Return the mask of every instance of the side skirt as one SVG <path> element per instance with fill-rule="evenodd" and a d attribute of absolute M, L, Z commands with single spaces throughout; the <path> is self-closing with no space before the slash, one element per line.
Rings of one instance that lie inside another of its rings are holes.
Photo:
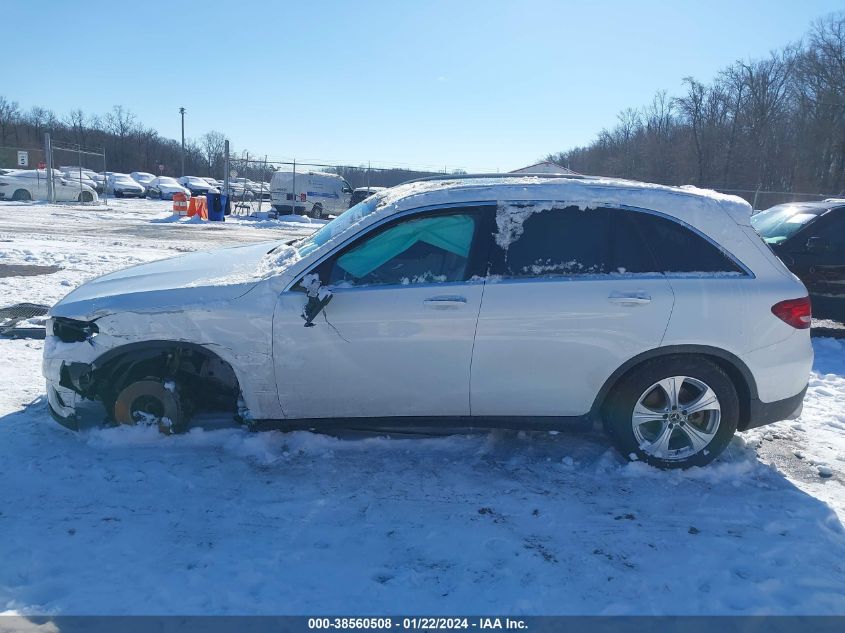
<path fill-rule="evenodd" d="M 534 416 L 528 417 L 506 416 L 413 416 L 365 418 L 361 417 L 333 418 L 264 419 L 251 422 L 249 428 L 256 431 L 275 430 L 289 431 L 298 430 L 372 430 L 402 432 L 422 432 L 426 430 L 435 430 L 439 433 L 450 429 L 456 432 L 469 429 L 502 429 L 547 431 L 551 430 L 566 431 L 584 431 L 593 428 L 593 419 L 589 414 L 582 416 Z"/>

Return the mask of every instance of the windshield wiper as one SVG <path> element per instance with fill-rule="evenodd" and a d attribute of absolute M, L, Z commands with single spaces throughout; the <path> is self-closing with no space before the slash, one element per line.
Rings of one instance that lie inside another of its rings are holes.
<path fill-rule="evenodd" d="M 293 244 L 298 241 L 300 241 L 299 238 L 292 238 L 273 248 L 267 252 L 268 255 L 273 253 L 277 251 L 284 246 L 289 246 Z"/>

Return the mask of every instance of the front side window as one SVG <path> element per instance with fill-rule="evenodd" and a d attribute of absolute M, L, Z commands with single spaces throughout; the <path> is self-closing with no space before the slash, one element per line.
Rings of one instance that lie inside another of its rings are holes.
<path fill-rule="evenodd" d="M 466 279 L 473 240 L 476 230 L 476 218 L 470 214 L 448 214 L 401 221 L 354 245 L 332 260 L 328 278 L 331 286 L 401 285 L 456 282 Z"/>

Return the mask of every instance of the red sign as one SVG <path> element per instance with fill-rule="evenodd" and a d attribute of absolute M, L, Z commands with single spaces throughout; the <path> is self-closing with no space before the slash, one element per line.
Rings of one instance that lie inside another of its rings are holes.
<path fill-rule="evenodd" d="M 306 193 L 302 193 L 300 194 L 301 202 L 306 202 Z"/>

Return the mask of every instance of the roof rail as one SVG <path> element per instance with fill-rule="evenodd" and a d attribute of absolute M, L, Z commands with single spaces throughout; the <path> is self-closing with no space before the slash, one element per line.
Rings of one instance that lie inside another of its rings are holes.
<path fill-rule="evenodd" d="M 595 178 L 592 176 L 587 176 L 579 174 L 559 174 L 537 173 L 500 173 L 448 174 L 437 175 L 412 179 L 401 183 L 404 184 L 418 182 L 451 180 L 488 179 L 501 179 L 531 177 L 554 179 L 581 180 Z"/>

